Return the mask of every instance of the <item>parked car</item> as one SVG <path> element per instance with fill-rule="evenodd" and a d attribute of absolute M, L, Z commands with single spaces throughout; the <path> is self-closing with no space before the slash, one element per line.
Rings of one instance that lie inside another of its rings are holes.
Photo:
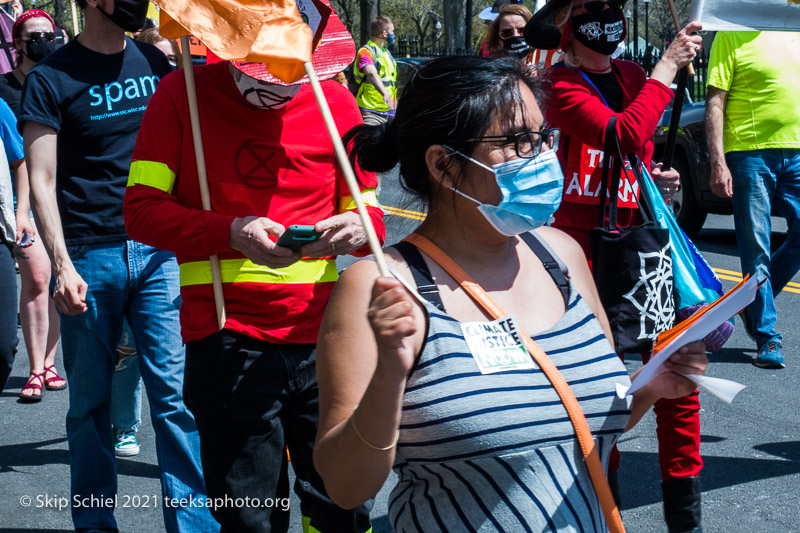
<path fill-rule="evenodd" d="M 401 57 L 396 58 L 398 73 L 397 85 L 398 95 L 402 94 L 402 90 L 410 77 L 420 64 L 430 58 L 423 58 L 413 57 L 411 58 Z M 353 65 L 351 62 L 344 70 L 345 74 L 347 78 L 352 78 L 351 71 L 352 73 Z M 350 91 L 354 91 L 358 88 L 356 84 Z"/>
<path fill-rule="evenodd" d="M 710 166 L 704 126 L 705 102 L 692 102 L 687 93 L 681 113 L 680 125 L 677 135 L 673 163 L 673 167 L 681 174 L 681 189 L 672 201 L 677 220 L 682 229 L 691 237 L 695 236 L 701 229 L 708 214 L 733 214 L 731 200 L 720 198 L 713 194 L 710 187 Z M 664 113 L 655 132 L 655 159 L 658 161 L 662 159 L 666 144 L 672 112 L 671 105 Z"/>
<path fill-rule="evenodd" d="M 412 74 L 418 69 L 419 65 L 430 58 L 424 57 L 396 57 L 395 59 L 397 63 L 398 75 L 397 83 L 398 97 L 402 95 L 402 90 Z"/>

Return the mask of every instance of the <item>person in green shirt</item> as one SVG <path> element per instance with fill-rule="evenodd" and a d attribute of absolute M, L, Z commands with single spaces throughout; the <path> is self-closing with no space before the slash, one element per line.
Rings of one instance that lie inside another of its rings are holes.
<path fill-rule="evenodd" d="M 781 351 L 782 336 L 776 331 L 777 314 L 774 298 L 800 269 L 800 91 L 800 32 L 718 32 L 711 50 L 708 77 L 708 94 L 706 110 L 706 126 L 711 168 L 711 189 L 719 197 L 732 198 L 736 233 L 742 271 L 766 280 L 743 314 L 745 328 L 757 344 L 758 352 L 752 364 L 762 368 L 784 368 L 784 358 Z M 771 213 L 773 209 L 787 220 L 786 241 L 772 254 L 770 249 Z"/>

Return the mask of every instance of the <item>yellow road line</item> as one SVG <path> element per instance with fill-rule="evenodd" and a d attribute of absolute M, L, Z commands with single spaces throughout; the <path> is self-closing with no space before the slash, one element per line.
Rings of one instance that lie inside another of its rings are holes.
<path fill-rule="evenodd" d="M 737 282 L 741 281 L 743 277 L 741 273 L 733 271 L 717 268 L 712 269 L 717 273 L 719 278 L 723 280 L 735 281 Z M 789 292 L 796 293 L 800 294 L 800 283 L 790 282 L 784 287 L 783 291 Z"/>
<path fill-rule="evenodd" d="M 713 268 L 713 270 L 719 274 L 725 274 L 733 276 L 737 276 L 740 282 L 742 278 L 742 274 L 738 272 L 734 271 L 727 270 L 719 268 Z M 796 288 L 800 288 L 800 283 L 792 282 L 788 282 L 787 286 Z"/>
<path fill-rule="evenodd" d="M 421 221 L 425 220 L 426 214 L 422 212 L 404 209 L 385 205 L 381 205 L 388 214 Z M 713 269 L 717 274 L 719 278 L 723 280 L 739 282 L 743 279 L 742 273 L 738 272 L 714 267 Z M 783 290 L 787 292 L 791 292 L 800 294 L 800 283 L 789 282 Z"/>
<path fill-rule="evenodd" d="M 741 279 L 742 275 L 741 273 L 734 271 L 727 270 L 716 267 L 712 269 L 719 274 L 727 274 L 737 276 Z"/>
<path fill-rule="evenodd" d="M 406 218 L 423 221 L 426 217 L 426 213 L 403 209 L 390 206 L 382 205 L 383 209 L 392 215 L 399 216 Z"/>

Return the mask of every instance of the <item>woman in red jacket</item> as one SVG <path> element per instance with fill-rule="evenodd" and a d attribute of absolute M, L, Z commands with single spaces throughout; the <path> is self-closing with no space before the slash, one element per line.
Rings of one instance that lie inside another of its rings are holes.
<path fill-rule="evenodd" d="M 580 243 L 590 263 L 588 230 L 597 227 L 605 129 L 611 117 L 617 116 L 616 126 L 623 154 L 634 153 L 651 168 L 652 175 L 665 198 L 671 198 L 680 186 L 678 173 L 652 164 L 654 130 L 672 95 L 669 86 L 678 71 L 694 59 L 702 38 L 691 35 L 702 28 L 699 23 L 691 23 L 679 33 L 654 69 L 651 78 L 636 63 L 611 59 L 611 55 L 626 35 L 623 0 L 552 0 L 534 15 L 526 27 L 525 37 L 534 48 L 549 49 L 560 47 L 564 52 L 564 60 L 552 68 L 550 76 L 553 86 L 552 97 L 546 116 L 547 120 L 562 130 L 559 158 L 565 175 L 563 201 L 555 216 L 554 226 L 568 233 Z M 685 398 L 657 402 L 655 408 L 658 426 L 659 458 L 662 473 L 665 514 L 670 533 L 700 531 L 700 488 L 698 475 L 702 467 L 700 453 L 699 404 L 696 393 Z M 622 176 L 619 192 L 619 222 L 622 226 L 640 224 L 637 201 L 639 187 L 631 172 Z"/>

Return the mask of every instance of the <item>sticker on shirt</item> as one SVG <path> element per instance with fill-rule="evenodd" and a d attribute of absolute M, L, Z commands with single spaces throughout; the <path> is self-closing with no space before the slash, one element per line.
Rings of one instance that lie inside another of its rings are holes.
<path fill-rule="evenodd" d="M 472 355 L 481 373 L 484 374 L 537 368 L 524 346 L 515 320 L 512 315 L 490 322 L 477 322 L 461 323 L 461 328 Z"/>
<path fill-rule="evenodd" d="M 583 151 L 573 150 L 569 152 L 565 175 L 565 185 L 563 197 L 564 202 L 598 205 L 599 203 L 604 152 L 598 149 L 594 149 L 582 144 Z M 626 157 L 624 163 L 624 172 L 618 189 L 618 206 L 628 208 L 638 208 L 639 185 L 630 167 L 630 163 Z"/>

